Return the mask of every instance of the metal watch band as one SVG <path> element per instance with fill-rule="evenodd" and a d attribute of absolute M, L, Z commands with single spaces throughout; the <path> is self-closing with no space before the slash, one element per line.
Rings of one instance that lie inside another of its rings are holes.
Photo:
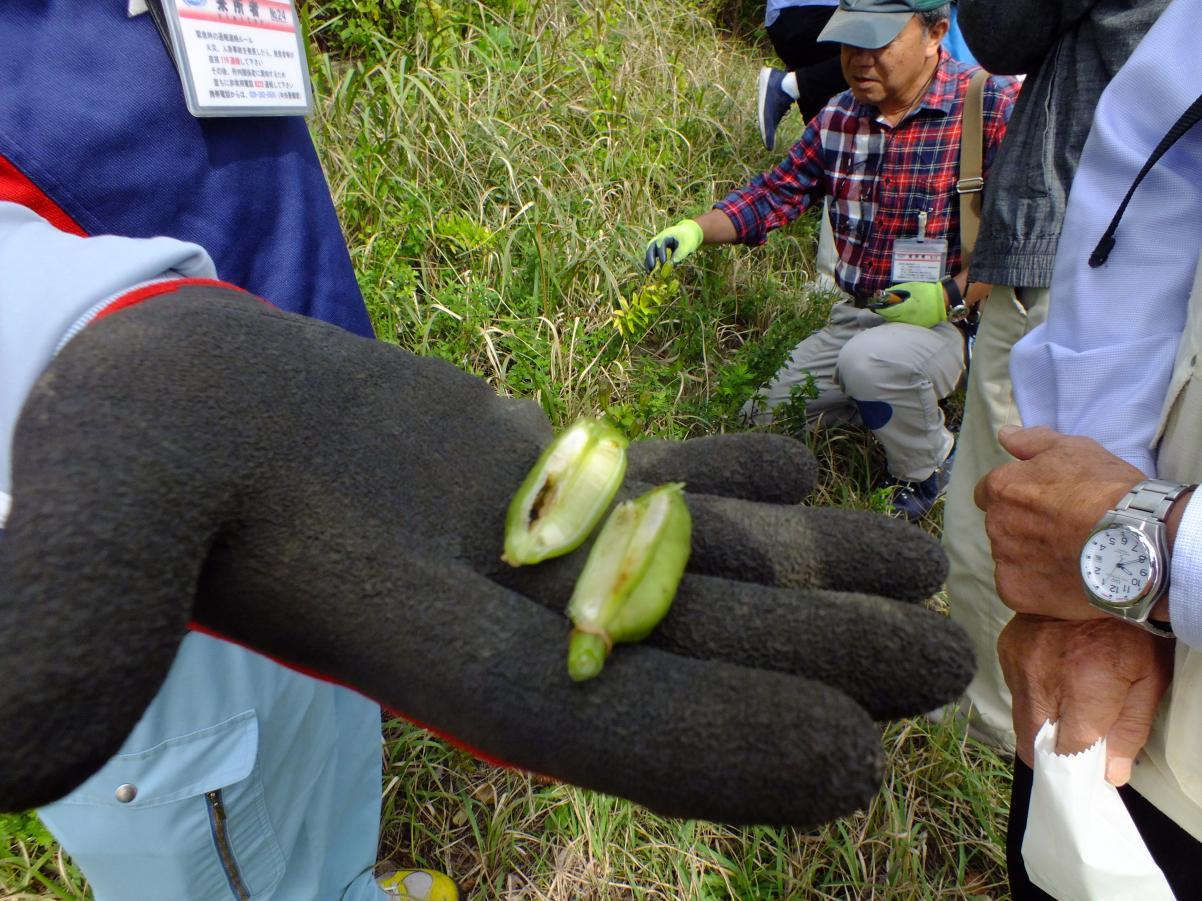
<path fill-rule="evenodd" d="M 1108 613 L 1131 625 L 1136 626 L 1161 637 L 1174 637 L 1175 633 L 1171 630 L 1171 623 L 1159 625 L 1146 616 L 1142 618 L 1131 616 L 1129 612 L 1110 608 L 1103 608 Z M 1169 628 L 1164 628 L 1166 624 Z"/>
<path fill-rule="evenodd" d="M 1163 553 L 1167 549 L 1163 545 L 1167 517 L 1174 501 L 1198 486 L 1151 478 L 1136 484 L 1101 521 L 1098 528 L 1135 519 L 1153 523 L 1152 528 Z M 1119 608 L 1098 599 L 1090 592 L 1091 604 L 1131 624 L 1163 637 L 1172 637 L 1171 625 L 1151 623 L 1149 616 L 1154 605 L 1169 589 L 1168 562 L 1167 556 L 1161 565 L 1164 567 L 1161 586 L 1149 600 L 1131 609 Z"/>
<path fill-rule="evenodd" d="M 1147 514 L 1163 524 L 1174 501 L 1183 494 L 1194 489 L 1195 485 L 1188 485 L 1156 479 L 1151 479 L 1138 483 L 1120 500 L 1114 509 L 1118 511 L 1130 510 Z"/>
<path fill-rule="evenodd" d="M 1172 629 L 1170 623 L 1162 623 L 1148 619 L 1134 623 L 1147 631 L 1161 637 L 1175 637 L 1175 633 Z"/>

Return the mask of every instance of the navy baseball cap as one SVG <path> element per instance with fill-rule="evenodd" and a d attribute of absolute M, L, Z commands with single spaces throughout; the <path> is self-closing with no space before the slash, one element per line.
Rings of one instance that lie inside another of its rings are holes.
<path fill-rule="evenodd" d="M 946 4 L 948 0 L 839 0 L 839 6 L 817 38 L 818 42 L 834 42 L 867 49 L 878 49 L 890 43 L 902 30 L 915 13 L 937 8 Z"/>

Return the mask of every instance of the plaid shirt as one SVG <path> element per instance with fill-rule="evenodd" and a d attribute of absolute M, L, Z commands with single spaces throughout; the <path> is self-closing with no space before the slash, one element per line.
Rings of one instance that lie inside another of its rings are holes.
<path fill-rule="evenodd" d="M 948 238 L 947 272 L 955 274 L 960 268 L 959 205 L 955 187 L 958 179 L 962 109 L 970 78 L 978 67 L 959 63 L 942 50 L 935 75 L 922 103 L 895 126 L 890 126 L 875 107 L 858 102 L 849 90 L 835 97 L 811 122 L 783 162 L 716 204 L 734 223 L 738 243 L 762 244 L 771 230 L 790 223 L 812 204 L 829 195 L 836 252 L 835 280 L 845 292 L 864 298 L 891 284 L 890 273 L 894 239 L 916 236 L 919 211 L 928 211 L 927 236 Z M 983 170 L 986 177 L 1021 85 L 1014 78 L 992 76 L 984 91 Z"/>

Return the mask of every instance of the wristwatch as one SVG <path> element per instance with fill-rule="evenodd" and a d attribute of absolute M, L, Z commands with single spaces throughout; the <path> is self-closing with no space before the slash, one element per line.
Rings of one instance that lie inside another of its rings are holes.
<path fill-rule="evenodd" d="M 1158 635 L 1171 636 L 1173 632 L 1148 620 L 1153 607 L 1169 590 L 1169 559 L 1166 518 L 1173 503 L 1180 496 L 1196 487 L 1162 480 L 1146 480 L 1135 485 L 1114 507 L 1105 514 L 1087 538 L 1080 556 L 1080 570 L 1090 605 Z"/>
<path fill-rule="evenodd" d="M 947 308 L 947 320 L 953 323 L 960 322 L 968 318 L 970 310 L 963 300 L 962 292 L 952 276 L 946 276 L 939 281 L 948 295 Z"/>

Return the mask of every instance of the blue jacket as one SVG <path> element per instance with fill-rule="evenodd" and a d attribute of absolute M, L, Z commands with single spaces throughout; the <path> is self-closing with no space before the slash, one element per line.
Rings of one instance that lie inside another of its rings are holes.
<path fill-rule="evenodd" d="M 295 117 L 195 119 L 186 111 L 179 79 L 149 14 L 127 18 L 124 0 L 48 0 L 44 2 L 6 4 L 0 29 L 0 156 L 27 177 L 86 233 L 142 237 L 165 235 L 200 245 L 213 257 L 220 277 L 268 299 L 285 310 L 314 316 L 370 337 L 372 331 L 323 174 L 303 119 Z M 0 199 L 5 199 L 5 180 L 0 169 Z"/>
<path fill-rule="evenodd" d="M 187 114 L 173 67 L 149 16 L 126 18 L 122 0 L 48 0 L 41 4 L 8 4 L 0 33 L 0 198 L 15 201 L 75 235 L 172 236 L 199 246 L 168 250 L 196 261 L 211 256 L 217 275 L 292 311 L 314 315 L 368 336 L 371 330 L 320 166 L 303 122 L 296 119 L 195 120 Z M 168 680 L 116 758 L 70 796 L 40 811 L 43 819 L 87 874 L 97 900 L 383 898 L 372 877 L 379 823 L 380 763 L 379 707 L 348 691 L 301 676 L 250 652 L 205 636 L 185 638 Z M 49 280 L 48 261 L 81 271 L 98 238 L 62 245 L 63 234 L 48 231 L 44 237 L 55 249 L 37 266 L 3 269 L 3 294 L 4 312 L 5 346 L 52 347 L 88 304 L 78 296 L 37 290 Z M 96 292 L 119 255 L 105 252 L 89 289 Z M 26 377 L 47 361 L 24 359 Z M 0 421 L 0 440 L 7 444 L 11 422 Z"/>

